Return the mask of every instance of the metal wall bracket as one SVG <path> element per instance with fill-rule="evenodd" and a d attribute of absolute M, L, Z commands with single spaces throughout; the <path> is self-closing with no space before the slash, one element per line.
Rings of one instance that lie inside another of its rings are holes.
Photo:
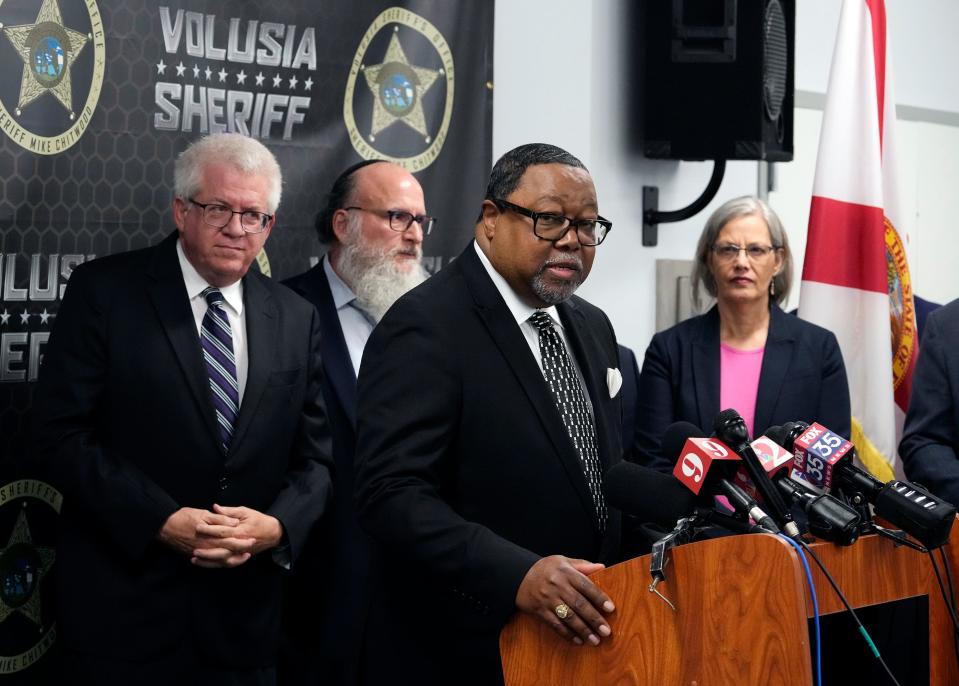
<path fill-rule="evenodd" d="M 642 245 L 648 247 L 658 245 L 658 224 L 681 221 L 693 216 L 706 207 L 716 195 L 723 179 L 727 160 L 714 160 L 714 168 L 706 188 L 701 195 L 688 206 L 679 210 L 662 212 L 658 211 L 658 186 L 643 186 L 643 218 Z"/>

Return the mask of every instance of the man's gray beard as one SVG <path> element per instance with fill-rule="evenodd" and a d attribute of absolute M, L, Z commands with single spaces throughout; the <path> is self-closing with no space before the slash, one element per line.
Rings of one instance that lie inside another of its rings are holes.
<path fill-rule="evenodd" d="M 577 278 L 562 285 L 557 286 L 553 286 L 547 283 L 545 276 L 545 272 L 548 267 L 558 260 L 548 260 L 533 277 L 530 284 L 531 288 L 536 296 L 543 302 L 550 306 L 558 304 L 565 301 L 571 297 L 582 283 L 582 279 L 578 277 L 583 272 L 579 272 Z M 582 269 L 582 260 L 578 260 L 580 267 Z"/>
<path fill-rule="evenodd" d="M 420 263 L 421 253 L 417 247 L 417 261 L 401 266 L 395 262 L 394 257 L 397 252 L 402 252 L 402 248 L 384 252 L 364 246 L 356 232 L 351 232 L 352 243 L 343 246 L 338 263 L 338 272 L 357 297 L 357 303 L 377 324 L 393 304 L 404 294 L 427 279 L 429 275 Z"/>

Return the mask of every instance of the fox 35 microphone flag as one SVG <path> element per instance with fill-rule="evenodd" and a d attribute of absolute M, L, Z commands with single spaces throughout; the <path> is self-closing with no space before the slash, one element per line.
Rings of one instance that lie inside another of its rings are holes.
<path fill-rule="evenodd" d="M 844 0 L 833 57 L 818 152 L 801 289 L 799 316 L 834 331 L 838 339 L 847 369 L 852 403 L 853 441 L 864 464 L 877 478 L 886 481 L 902 473 L 896 452 L 909 397 L 919 342 L 907 255 L 908 237 L 899 201 L 896 181 L 895 104 L 884 0 Z"/>

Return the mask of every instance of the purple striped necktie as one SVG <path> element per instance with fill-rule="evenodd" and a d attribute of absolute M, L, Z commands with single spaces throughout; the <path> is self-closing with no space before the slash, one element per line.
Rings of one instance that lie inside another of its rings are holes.
<path fill-rule="evenodd" d="M 222 449 L 224 453 L 228 452 L 239 407 L 239 395 L 231 327 L 223 306 L 224 300 L 221 292 L 216 288 L 208 287 L 201 293 L 209 305 L 201 325 L 201 344 L 208 373 L 212 400 L 217 419 Z"/>

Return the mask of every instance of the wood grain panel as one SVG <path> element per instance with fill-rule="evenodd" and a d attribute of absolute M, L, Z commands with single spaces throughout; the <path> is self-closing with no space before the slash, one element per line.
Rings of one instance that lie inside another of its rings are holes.
<path fill-rule="evenodd" d="M 678 606 L 676 613 L 649 590 L 649 555 L 599 571 L 593 578 L 615 601 L 618 610 L 609 618 L 613 636 L 598 647 L 572 645 L 557 637 L 550 629 L 530 616 L 516 615 L 502 632 L 500 642 L 507 686 L 561 685 L 637 686 L 647 684 L 702 686 L 737 684 L 761 686 L 807 686 L 813 682 L 806 619 L 812 616 L 812 605 L 802 565 L 793 547 L 772 535 L 748 535 L 697 542 L 673 550 L 667 581 L 658 588 Z M 929 596 L 930 645 L 930 684 L 959 685 L 959 670 L 952 647 L 952 627 L 928 557 L 875 536 L 866 536 L 848 548 L 820 542 L 813 547 L 854 608 L 922 595 Z M 810 561 L 822 615 L 845 610 L 815 564 Z M 954 528 L 947 551 L 954 577 L 959 581 L 959 528 Z"/>

